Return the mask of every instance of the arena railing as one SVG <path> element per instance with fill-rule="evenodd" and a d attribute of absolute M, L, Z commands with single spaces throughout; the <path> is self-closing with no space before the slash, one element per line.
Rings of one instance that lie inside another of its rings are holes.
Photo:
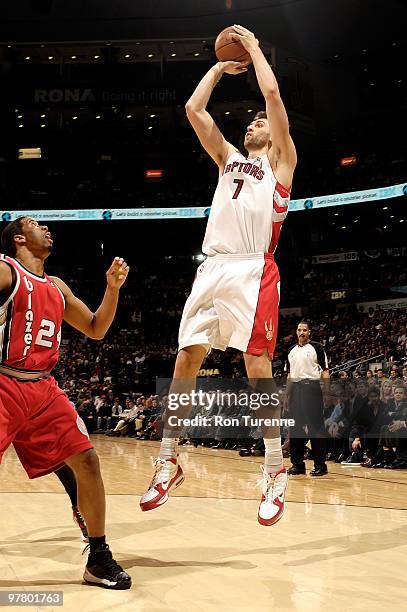
<path fill-rule="evenodd" d="M 330 369 L 330 375 L 335 374 L 341 371 L 347 371 L 353 369 L 357 369 L 361 365 L 367 363 L 376 361 L 386 357 L 383 352 L 382 354 L 367 358 L 362 357 L 352 360 L 345 362 Z"/>

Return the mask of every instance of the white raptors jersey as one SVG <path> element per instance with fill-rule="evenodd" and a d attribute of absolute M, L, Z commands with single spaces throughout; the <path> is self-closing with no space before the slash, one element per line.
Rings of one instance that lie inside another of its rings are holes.
<path fill-rule="evenodd" d="M 239 152 L 235 151 L 228 159 L 215 191 L 202 249 L 206 255 L 211 256 L 218 254 L 275 253 L 280 234 L 282 224 L 288 212 L 289 191 L 278 183 L 266 155 L 248 159 Z"/>

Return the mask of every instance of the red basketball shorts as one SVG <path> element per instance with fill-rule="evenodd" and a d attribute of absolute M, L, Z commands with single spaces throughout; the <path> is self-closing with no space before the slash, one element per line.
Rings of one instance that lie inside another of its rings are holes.
<path fill-rule="evenodd" d="M 30 479 L 39 477 L 52 472 L 61 467 L 66 459 L 81 452 L 92 448 L 85 425 L 64 393 L 52 377 L 34 382 L 22 382 L 10 377 L 0 374 L 0 463 L 4 453 L 11 443 L 13 444 L 17 454 Z"/>
<path fill-rule="evenodd" d="M 266 351 L 272 358 L 277 337 L 280 284 L 279 271 L 272 255 L 260 253 L 235 255 L 217 255 L 208 257 L 198 269 L 191 293 L 185 304 L 179 331 L 179 348 L 195 345 L 204 345 L 209 349 L 213 348 L 224 350 L 229 346 L 252 355 L 261 355 Z"/>

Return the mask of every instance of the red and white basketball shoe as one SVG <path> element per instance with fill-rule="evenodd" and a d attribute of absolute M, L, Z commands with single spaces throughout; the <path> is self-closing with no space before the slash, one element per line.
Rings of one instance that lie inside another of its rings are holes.
<path fill-rule="evenodd" d="M 258 512 L 258 521 L 261 525 L 270 526 L 279 521 L 283 515 L 285 502 L 285 496 L 288 484 L 288 475 L 285 466 L 275 475 L 267 473 L 265 466 L 261 466 L 263 477 L 259 484 L 262 484 L 262 496 Z"/>
<path fill-rule="evenodd" d="M 169 492 L 171 488 L 176 488 L 181 485 L 184 481 L 183 471 L 176 458 L 167 459 L 157 458 L 154 462 L 155 472 L 148 489 L 141 498 L 140 505 L 142 511 L 146 511 L 154 509 L 164 504 L 169 499 Z"/>

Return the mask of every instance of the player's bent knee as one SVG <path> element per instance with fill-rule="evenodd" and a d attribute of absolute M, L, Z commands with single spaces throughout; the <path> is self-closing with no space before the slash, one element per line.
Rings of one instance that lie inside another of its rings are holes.
<path fill-rule="evenodd" d="M 266 350 L 262 355 L 255 355 L 244 353 L 244 357 L 247 374 L 248 378 L 255 379 L 268 378 L 272 377 L 272 370 L 271 361 Z"/>
<path fill-rule="evenodd" d="M 86 472 L 90 474 L 96 475 L 100 474 L 100 465 L 98 455 L 94 449 L 89 449 L 71 457 L 65 462 L 77 473 Z"/>
<path fill-rule="evenodd" d="M 178 378 L 185 377 L 183 378 L 195 377 L 200 368 L 206 353 L 205 347 L 198 345 L 180 349 L 177 357 L 175 369 L 175 374 Z"/>

